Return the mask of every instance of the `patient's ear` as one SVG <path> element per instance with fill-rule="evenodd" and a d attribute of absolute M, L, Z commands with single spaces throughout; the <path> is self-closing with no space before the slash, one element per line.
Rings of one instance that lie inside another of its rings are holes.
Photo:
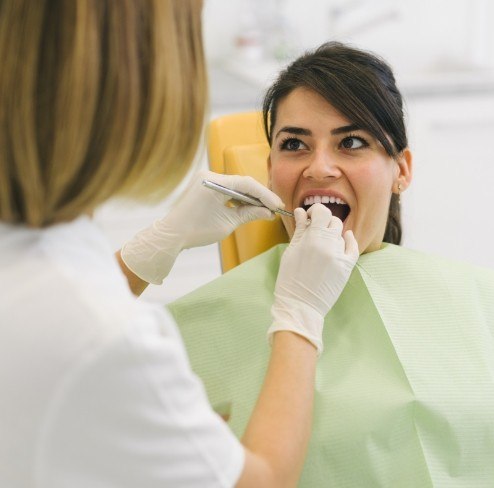
<path fill-rule="evenodd" d="M 407 189 L 410 184 L 412 180 L 413 174 L 413 157 L 412 153 L 409 148 L 405 148 L 398 156 L 396 160 L 398 167 L 397 175 L 396 175 L 394 192 L 399 193 Z"/>

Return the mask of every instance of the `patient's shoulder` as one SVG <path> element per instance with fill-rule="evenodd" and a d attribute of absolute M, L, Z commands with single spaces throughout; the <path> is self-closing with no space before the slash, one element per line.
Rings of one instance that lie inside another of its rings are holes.
<path fill-rule="evenodd" d="M 394 263 L 399 262 L 406 266 L 409 264 L 415 265 L 419 264 L 430 265 L 445 267 L 454 267 L 475 272 L 485 273 L 494 275 L 494 270 L 473 264 L 469 262 L 440 255 L 431 252 L 427 252 L 387 243 L 384 243 L 380 250 L 361 255 L 359 259 L 359 265 L 367 266 L 371 267 L 376 264 L 382 265 L 384 263 Z"/>
<path fill-rule="evenodd" d="M 431 253 L 390 244 L 384 244 L 381 250 L 362 255 L 359 259 L 358 266 L 362 274 L 381 282 L 388 280 L 398 282 L 416 280 L 440 281 L 452 284 L 459 281 L 464 284 L 468 281 L 475 284 L 494 288 L 494 270 L 467 262 Z"/>

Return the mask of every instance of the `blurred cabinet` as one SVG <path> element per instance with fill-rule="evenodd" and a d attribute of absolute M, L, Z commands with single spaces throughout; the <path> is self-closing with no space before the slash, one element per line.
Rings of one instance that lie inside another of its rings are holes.
<path fill-rule="evenodd" d="M 413 98 L 408 100 L 408 111 L 410 134 L 410 144 L 414 151 L 414 182 L 403 198 L 405 233 L 404 241 L 406 245 L 494 268 L 494 254 L 491 249 L 494 236 L 494 226 L 492 216 L 493 206 L 492 201 L 494 178 L 494 91 L 453 97 Z"/>

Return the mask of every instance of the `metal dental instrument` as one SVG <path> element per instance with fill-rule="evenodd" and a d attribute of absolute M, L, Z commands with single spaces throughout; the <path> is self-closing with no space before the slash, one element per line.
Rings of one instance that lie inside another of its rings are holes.
<path fill-rule="evenodd" d="M 209 180 L 203 180 L 202 183 L 207 188 L 214 190 L 231 197 L 233 199 L 245 203 L 260 207 L 266 207 L 259 199 L 247 194 L 233 190 L 218 184 Z M 293 217 L 293 213 L 288 211 L 279 208 L 271 211 L 288 216 Z"/>

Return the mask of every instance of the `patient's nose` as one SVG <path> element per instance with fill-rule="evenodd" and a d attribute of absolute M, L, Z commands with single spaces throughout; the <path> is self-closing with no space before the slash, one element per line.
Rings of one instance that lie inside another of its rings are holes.
<path fill-rule="evenodd" d="M 341 176 L 341 171 L 336 158 L 327 151 L 320 150 L 313 153 L 312 157 L 309 161 L 308 165 L 305 169 L 303 174 L 305 178 L 316 180 L 324 180 L 328 178 L 337 178 Z"/>

